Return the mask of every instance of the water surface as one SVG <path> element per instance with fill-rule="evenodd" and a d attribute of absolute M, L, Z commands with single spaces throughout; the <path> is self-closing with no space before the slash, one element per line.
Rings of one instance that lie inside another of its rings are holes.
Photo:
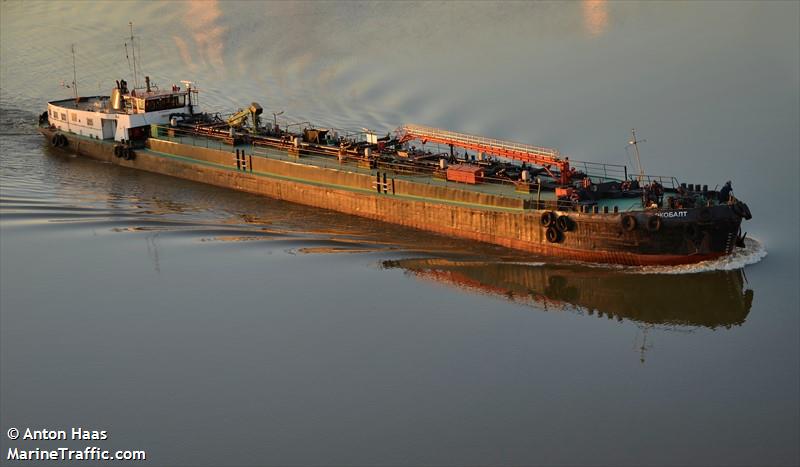
<path fill-rule="evenodd" d="M 0 10 L 0 428 L 85 426 L 112 431 L 104 449 L 146 449 L 150 465 L 543 465 L 797 465 L 800 424 L 799 226 L 797 176 L 800 171 L 800 8 L 796 2 L 588 2 L 553 3 L 3 2 Z M 674 175 L 688 183 L 734 183 L 735 195 L 747 201 L 756 217 L 744 226 L 753 240 L 732 259 L 679 268 L 619 268 L 567 263 L 127 169 L 72 156 L 47 144 L 32 128 L 47 100 L 71 95 L 72 67 L 69 45 L 74 42 L 80 93 L 106 93 L 114 79 L 131 78 L 123 44 L 130 20 L 136 27 L 142 69 L 162 86 L 190 78 L 200 85 L 202 107 L 224 113 L 256 101 L 288 121 L 311 120 L 327 126 L 388 131 L 403 123 L 420 123 L 558 148 L 577 159 L 631 164 L 624 148 L 633 125 L 644 138 L 643 159 L 648 172 Z M 3 436 L 0 447 L 51 447 L 47 442 L 12 443 Z"/>

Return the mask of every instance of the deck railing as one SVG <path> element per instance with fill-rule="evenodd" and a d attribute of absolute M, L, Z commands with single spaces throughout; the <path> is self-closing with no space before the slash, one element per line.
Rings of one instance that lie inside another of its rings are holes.
<path fill-rule="evenodd" d="M 534 207 L 539 205 L 562 210 L 575 208 L 571 202 L 554 200 L 552 191 L 545 191 L 535 178 L 530 183 L 528 187 L 529 192 L 518 190 L 520 182 L 498 177 L 484 176 L 481 184 L 471 185 L 446 180 L 445 172 L 436 165 L 423 165 L 396 160 L 369 159 L 349 152 L 340 161 L 335 154 L 338 148 L 331 146 L 326 150 L 303 144 L 298 149 L 300 155 L 291 154 L 292 144 L 288 142 L 283 143 L 271 142 L 270 145 L 248 143 L 232 144 L 234 140 L 221 135 L 215 137 L 205 134 L 200 135 L 192 130 L 161 125 L 151 125 L 151 138 L 177 142 L 182 144 L 230 152 L 234 152 L 238 149 L 252 156 L 335 169 L 345 168 L 349 171 L 374 176 L 377 172 L 386 173 L 417 183 L 463 189 L 468 187 L 474 191 L 526 200 Z M 627 173 L 626 166 L 579 161 L 570 161 L 576 169 L 585 172 L 596 183 L 607 181 L 623 181 Z M 653 181 L 657 181 L 667 188 L 676 189 L 680 185 L 673 176 L 643 175 L 642 184 L 649 184 Z"/>

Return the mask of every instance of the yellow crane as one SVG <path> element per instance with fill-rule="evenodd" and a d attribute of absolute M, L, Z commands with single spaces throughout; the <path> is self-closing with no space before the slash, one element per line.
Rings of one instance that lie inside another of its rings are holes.
<path fill-rule="evenodd" d="M 260 116 L 264 110 L 262 108 L 258 103 L 254 102 L 246 109 L 241 109 L 235 113 L 227 120 L 227 124 L 232 128 L 241 129 L 247 122 L 249 116 L 251 120 L 251 132 L 256 133 L 258 128 L 260 125 Z"/>

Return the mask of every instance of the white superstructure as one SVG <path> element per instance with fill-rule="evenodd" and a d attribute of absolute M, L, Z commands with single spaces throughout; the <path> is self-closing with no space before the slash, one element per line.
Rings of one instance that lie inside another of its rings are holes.
<path fill-rule="evenodd" d="M 112 96 L 97 96 L 48 102 L 48 119 L 50 124 L 59 130 L 98 139 L 122 141 L 146 137 L 150 134 L 150 125 L 164 125 L 169 123 L 171 114 L 192 114 L 191 94 L 197 91 L 191 88 L 191 83 L 185 82 L 185 88 L 173 85 L 170 90 L 151 89 L 148 77 L 147 89 L 134 89 L 128 93 L 126 81 L 121 81 L 112 92 Z"/>

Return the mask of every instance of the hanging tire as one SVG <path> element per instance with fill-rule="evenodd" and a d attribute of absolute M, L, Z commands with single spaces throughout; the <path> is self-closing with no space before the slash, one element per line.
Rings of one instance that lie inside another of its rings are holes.
<path fill-rule="evenodd" d="M 131 148 L 126 148 L 125 156 L 125 160 L 131 161 L 131 160 L 135 159 L 135 153 L 133 149 Z"/>
<path fill-rule="evenodd" d="M 58 134 L 54 134 L 51 138 L 51 140 L 50 141 L 52 146 L 57 147 L 59 146 L 60 138 L 59 140 Z"/>
<path fill-rule="evenodd" d="M 63 134 L 59 134 L 60 142 L 60 146 L 62 147 L 66 147 L 69 145 L 69 141 L 68 140 Z"/>
<path fill-rule="evenodd" d="M 562 215 L 557 218 L 555 223 L 557 228 L 562 232 L 569 232 L 572 228 L 572 222 L 570 218 L 566 215 Z"/>
<path fill-rule="evenodd" d="M 548 242 L 553 243 L 557 243 L 560 239 L 561 236 L 559 231 L 555 228 L 551 226 L 547 228 L 546 233 L 546 238 Z"/>
<path fill-rule="evenodd" d="M 540 219 L 540 222 L 543 227 L 551 227 L 554 223 L 556 219 L 555 220 L 556 217 L 554 213 L 550 211 L 548 211 L 543 213 Z"/>
<path fill-rule="evenodd" d="M 646 225 L 648 231 L 653 232 L 657 232 L 661 229 L 662 225 L 662 221 L 661 216 L 653 215 L 648 218 Z"/>
<path fill-rule="evenodd" d="M 115 145 L 113 149 L 113 152 L 114 156 L 118 158 L 121 157 L 121 146 L 119 145 Z"/>
<path fill-rule="evenodd" d="M 744 202 L 738 201 L 732 205 L 731 204 L 731 208 L 735 214 L 747 220 L 753 219 L 748 206 Z"/>
<path fill-rule="evenodd" d="M 630 232 L 636 229 L 637 225 L 637 219 L 632 215 L 628 214 L 623 216 L 621 222 L 622 222 L 622 226 L 624 230 Z"/>
<path fill-rule="evenodd" d="M 698 215 L 698 219 L 702 222 L 707 222 L 711 221 L 712 217 L 712 213 L 711 211 L 708 207 L 704 207 L 699 211 Z"/>
<path fill-rule="evenodd" d="M 697 224 L 693 223 L 689 223 L 684 225 L 683 230 L 683 234 L 684 238 L 688 240 L 695 241 L 699 239 L 701 232 Z"/>

